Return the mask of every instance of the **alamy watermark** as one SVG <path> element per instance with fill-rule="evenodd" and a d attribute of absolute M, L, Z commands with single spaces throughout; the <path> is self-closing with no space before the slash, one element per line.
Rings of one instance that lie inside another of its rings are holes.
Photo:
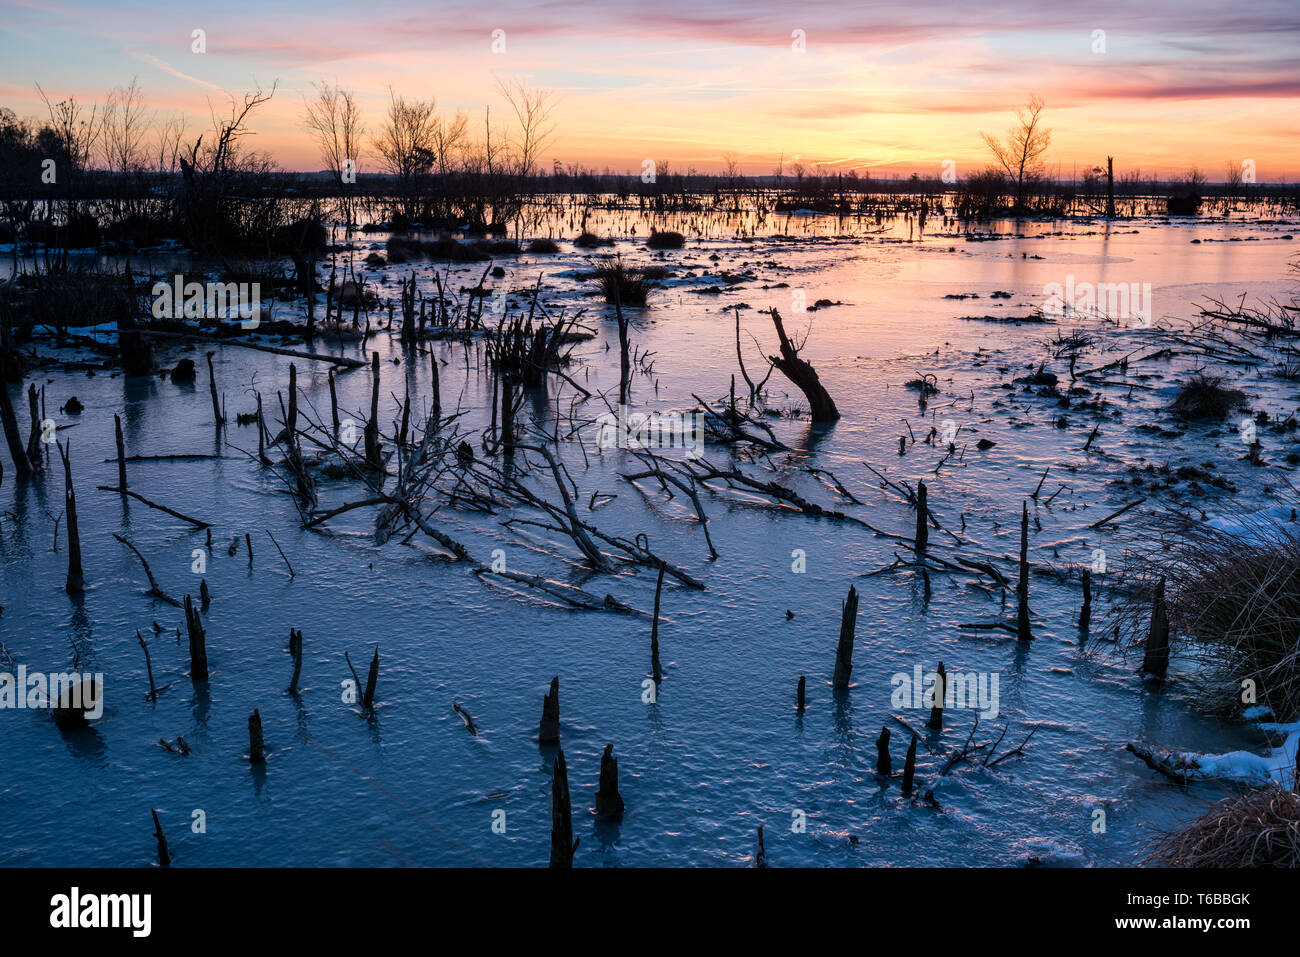
<path fill-rule="evenodd" d="M 897 709 L 932 709 L 937 701 L 941 701 L 944 709 L 962 709 L 977 710 L 982 719 L 995 719 L 999 713 L 999 673 L 950 671 L 945 678 L 935 671 L 926 673 L 918 663 L 911 674 L 900 672 L 893 675 L 890 681 L 894 688 L 890 704 Z"/>
<path fill-rule="evenodd" d="M 173 283 L 159 282 L 153 285 L 151 292 L 154 297 L 152 313 L 155 318 L 188 318 L 241 319 L 244 329 L 254 329 L 260 324 L 260 283 L 211 282 L 201 283 L 196 281 L 186 282 L 181 274 L 176 274 Z"/>
<path fill-rule="evenodd" d="M 1102 283 L 1076 282 L 1073 274 L 1067 274 L 1064 284 L 1053 282 L 1044 285 L 1042 313 L 1047 317 L 1061 319 L 1084 318 L 1098 318 L 1131 321 L 1136 328 L 1151 328 L 1153 314 L 1150 283 Z"/>
<path fill-rule="evenodd" d="M 58 673 L 28 672 L 25 664 L 18 664 L 15 673 L 0 672 L 0 709 L 51 709 L 80 711 L 89 720 L 99 719 L 103 712 L 103 673 Z"/>
<path fill-rule="evenodd" d="M 618 405 L 616 412 L 606 412 L 595 419 L 598 426 L 597 445 L 600 449 L 656 450 L 678 448 L 684 449 L 688 458 L 697 459 L 702 456 L 704 443 L 704 413 L 656 412 L 633 412 L 623 405 Z"/>

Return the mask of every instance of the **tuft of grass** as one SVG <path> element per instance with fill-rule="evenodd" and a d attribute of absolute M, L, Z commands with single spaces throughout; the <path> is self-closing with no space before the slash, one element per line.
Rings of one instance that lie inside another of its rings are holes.
<path fill-rule="evenodd" d="M 646 242 L 647 248 L 661 250 L 671 250 L 682 249 L 685 244 L 685 238 L 680 232 L 666 231 L 653 231 Z"/>
<path fill-rule="evenodd" d="M 1207 684 L 1206 701 L 1238 703 L 1239 697 L 1223 693 L 1229 686 L 1240 689 L 1242 680 L 1252 680 L 1260 698 L 1282 722 L 1300 718 L 1300 523 L 1258 519 L 1246 520 L 1231 532 L 1196 523 L 1176 527 L 1177 544 L 1133 561 L 1129 595 L 1116 606 L 1116 619 L 1126 645 L 1134 646 L 1145 638 L 1150 617 L 1151 597 L 1160 578 L 1166 579 L 1166 603 L 1172 641 L 1198 659 L 1203 668 L 1193 680 Z"/>
<path fill-rule="evenodd" d="M 1292 868 L 1300 866 L 1300 795 L 1273 784 L 1266 788 L 1218 801 L 1205 814 L 1183 827 L 1161 836 L 1144 863 L 1151 866 L 1223 868 L 1262 867 Z"/>
<path fill-rule="evenodd" d="M 1222 387 L 1222 378 L 1197 374 L 1181 386 L 1171 406 L 1173 412 L 1187 418 L 1200 419 L 1222 419 L 1246 401 L 1246 394 L 1240 390 Z"/>
<path fill-rule="evenodd" d="M 584 231 L 574 241 L 575 245 L 581 248 L 594 248 L 604 245 L 613 246 L 613 239 L 604 238 L 592 233 Z"/>
<path fill-rule="evenodd" d="M 617 303 L 623 306 L 646 306 L 648 294 L 653 287 L 652 281 L 647 278 L 642 270 L 627 266 L 618 256 L 609 259 L 595 270 L 595 277 L 607 303 Z"/>
<path fill-rule="evenodd" d="M 527 252 L 539 254 L 554 254 L 559 252 L 559 246 L 554 240 L 547 238 L 539 238 L 531 241 L 527 248 Z"/>

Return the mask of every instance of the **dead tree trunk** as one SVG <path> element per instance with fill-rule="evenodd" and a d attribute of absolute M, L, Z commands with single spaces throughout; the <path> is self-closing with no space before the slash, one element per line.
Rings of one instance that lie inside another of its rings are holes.
<path fill-rule="evenodd" d="M 801 675 L 798 682 L 797 691 L 797 711 L 800 715 L 804 712 L 806 704 L 805 700 L 806 684 L 806 676 Z"/>
<path fill-rule="evenodd" d="M 1107 218 L 1115 218 L 1114 186 L 1113 157 L 1107 156 L 1107 180 L 1108 196 L 1107 200 L 1106 213 Z"/>
<path fill-rule="evenodd" d="M 937 668 L 937 680 L 933 692 L 933 699 L 931 715 L 927 723 L 928 728 L 935 731 L 941 731 L 943 724 L 943 710 L 946 685 L 946 673 L 944 663 L 940 661 Z"/>
<path fill-rule="evenodd" d="M 1162 577 L 1156 587 L 1153 599 L 1152 610 L 1142 669 L 1143 673 L 1162 681 L 1166 678 L 1169 653 L 1169 625 L 1166 606 L 1166 579 Z"/>
<path fill-rule="evenodd" d="M 1091 570 L 1085 568 L 1082 573 L 1083 602 L 1078 621 L 1078 627 L 1080 631 L 1086 633 L 1090 623 L 1092 594 L 1091 595 Z"/>
<path fill-rule="evenodd" d="M 0 382 L 0 421 L 3 425 L 6 441 L 17 472 L 21 476 L 31 475 L 34 470 L 21 438 L 15 412 L 7 386 Z"/>
<path fill-rule="evenodd" d="M 906 756 L 902 784 L 902 788 L 905 795 L 912 794 L 916 759 L 917 737 L 913 733 Z"/>
<path fill-rule="evenodd" d="M 362 702 L 363 709 L 369 710 L 373 709 L 376 686 L 379 669 L 379 657 L 378 648 L 376 647 L 370 666 Z"/>
<path fill-rule="evenodd" d="M 151 663 L 151 659 L 148 647 L 141 635 L 140 631 L 137 628 L 137 638 L 145 656 L 150 688 L 150 700 L 156 702 L 157 700 L 157 693 Z"/>
<path fill-rule="evenodd" d="M 916 501 L 915 549 L 919 561 L 923 558 L 928 542 L 928 491 L 924 481 L 919 479 L 917 488 Z"/>
<path fill-rule="evenodd" d="M 619 817 L 623 814 L 625 805 L 618 789 L 618 759 L 612 756 L 612 744 L 607 744 L 602 754 L 598 790 L 596 796 L 596 811 L 598 815 L 608 817 Z"/>
<path fill-rule="evenodd" d="M 372 352 L 372 392 L 370 414 L 364 432 L 366 462 L 372 468 L 380 471 L 383 467 L 379 438 L 379 424 L 378 415 L 380 388 L 380 365 L 378 352 Z"/>
<path fill-rule="evenodd" d="M 892 764 L 889 750 L 890 730 L 887 726 L 882 728 L 881 734 L 876 743 L 878 755 L 876 773 L 887 778 L 892 772 Z"/>
<path fill-rule="evenodd" d="M 198 610 L 194 606 L 191 595 L 186 594 L 184 604 L 189 644 L 191 681 L 203 681 L 208 679 L 209 673 L 206 651 L 206 638 Z"/>
<path fill-rule="evenodd" d="M 69 455 L 70 441 L 66 448 L 60 444 L 59 449 L 63 464 L 65 479 L 65 518 L 68 549 L 68 573 L 64 589 L 70 594 L 80 594 L 84 592 L 84 579 L 75 494 L 72 478 Z"/>
<path fill-rule="evenodd" d="M 290 652 L 294 660 L 294 668 L 291 682 L 287 690 L 290 695 L 297 696 L 303 657 L 303 639 L 301 630 L 294 631 L 291 627 L 290 638 Z"/>
<path fill-rule="evenodd" d="M 255 709 L 248 721 L 249 739 L 249 759 L 251 763 L 265 763 L 265 755 L 263 731 L 259 710 Z"/>
<path fill-rule="evenodd" d="M 855 587 L 851 585 L 842 610 L 842 619 L 833 678 L 833 687 L 837 689 L 848 688 L 852 669 L 852 657 L 858 602 L 858 597 Z"/>
<path fill-rule="evenodd" d="M 154 835 L 156 839 L 159 864 L 163 867 L 169 867 L 172 859 L 169 850 L 167 841 L 161 826 L 157 810 L 152 810 L 152 816 L 155 826 L 155 831 Z"/>
<path fill-rule="evenodd" d="M 572 867 L 573 858 L 579 842 L 573 838 L 570 795 L 564 754 L 561 748 L 558 752 L 554 762 L 552 789 L 552 824 L 551 847 L 549 867 L 567 869 Z"/>
<path fill-rule="evenodd" d="M 1019 641 L 1030 641 L 1033 637 L 1031 630 L 1028 597 L 1029 586 L 1028 533 L 1029 522 L 1027 508 L 1027 503 L 1022 502 L 1022 511 L 1019 564 L 1019 574 L 1017 590 L 1017 637 Z"/>
<path fill-rule="evenodd" d="M 120 416 L 115 414 L 115 438 L 118 462 L 119 489 L 127 490 L 126 461 L 124 440 Z"/>
<path fill-rule="evenodd" d="M 840 419 L 840 414 L 812 366 L 798 356 L 798 350 L 792 343 L 785 332 L 779 312 L 773 307 L 771 314 L 780 343 L 781 358 L 770 356 L 770 361 L 793 383 L 798 386 L 809 400 L 812 422 L 832 422 Z"/>
<path fill-rule="evenodd" d="M 206 355 L 209 372 L 209 380 L 210 394 L 213 410 L 215 423 L 219 428 L 224 422 L 224 416 L 221 411 L 211 351 Z"/>
<path fill-rule="evenodd" d="M 764 869 L 768 867 L 766 856 L 763 833 L 763 827 L 759 826 L 757 829 L 755 851 L 753 866 L 757 869 Z"/>
<path fill-rule="evenodd" d="M 660 613 L 660 600 L 665 571 L 662 563 L 659 569 L 654 604 L 651 640 L 651 653 L 652 677 L 657 686 L 662 680 L 662 670 L 659 653 L 658 634 L 658 629 Z"/>
<path fill-rule="evenodd" d="M 29 405 L 31 424 L 27 449 L 28 458 L 34 470 L 41 470 L 45 466 L 41 452 L 41 416 L 39 410 L 40 400 L 35 385 L 29 384 Z"/>
<path fill-rule="evenodd" d="M 539 728 L 539 744 L 558 744 L 560 737 L 559 708 L 558 693 L 558 676 L 552 678 L 549 692 L 544 696 L 543 711 Z"/>

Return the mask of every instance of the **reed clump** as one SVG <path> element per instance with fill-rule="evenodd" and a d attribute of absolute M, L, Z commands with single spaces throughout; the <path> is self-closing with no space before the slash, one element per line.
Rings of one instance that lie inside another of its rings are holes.
<path fill-rule="evenodd" d="M 675 250 L 684 248 L 685 238 L 681 233 L 672 231 L 653 231 L 646 242 L 647 248 L 659 250 Z"/>
<path fill-rule="evenodd" d="M 652 281 L 648 279 L 642 270 L 627 265 L 620 259 L 616 257 L 596 268 L 595 275 L 598 285 L 607 303 L 625 306 L 645 306 L 649 292 L 653 287 Z"/>
<path fill-rule="evenodd" d="M 1288 721 L 1300 716 L 1300 523 L 1255 519 L 1236 523 L 1228 530 L 1191 522 L 1178 529 L 1178 544 L 1139 560 L 1132 570 L 1132 589 L 1117 607 L 1117 618 L 1127 643 L 1135 644 L 1146 637 L 1156 582 L 1166 580 L 1166 608 L 1173 644 L 1200 660 L 1199 680 L 1221 688 L 1223 693 L 1209 693 L 1207 700 L 1239 703 L 1241 682 L 1250 679 L 1261 704 L 1266 704 L 1280 720 Z"/>
<path fill-rule="evenodd" d="M 1223 387 L 1221 377 L 1197 374 L 1181 386 L 1170 407 L 1173 412 L 1186 418 L 1203 419 L 1222 419 L 1246 401 L 1246 395 L 1241 390 Z"/>
<path fill-rule="evenodd" d="M 1292 868 L 1300 866 L 1300 794 L 1273 785 L 1217 802 L 1201 817 L 1159 839 L 1145 863 L 1152 866 L 1190 868 L 1228 868 L 1261 867 Z"/>

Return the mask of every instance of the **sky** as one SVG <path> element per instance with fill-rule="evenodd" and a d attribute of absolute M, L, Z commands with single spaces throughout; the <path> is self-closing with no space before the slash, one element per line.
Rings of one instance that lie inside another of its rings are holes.
<path fill-rule="evenodd" d="M 268 153 L 286 170 L 318 170 L 324 166 L 302 122 L 304 96 L 321 80 L 354 90 L 370 131 L 380 125 L 391 87 L 408 98 L 435 99 L 441 111 L 466 110 L 477 133 L 487 109 L 504 130 L 509 108 L 496 87 L 500 80 L 553 91 L 555 132 L 542 160 L 639 173 L 646 158 L 677 171 L 717 172 L 731 153 L 746 175 L 769 175 L 780 161 L 881 176 L 938 175 L 948 161 L 962 177 L 990 162 L 979 133 L 1004 134 L 1031 93 L 1043 97 L 1053 142 L 1045 157 L 1051 171 L 1067 179 L 1114 156 L 1117 171 L 1174 176 L 1196 167 L 1212 182 L 1249 160 L 1258 182 L 1300 182 L 1300 0 L 1106 0 L 1066 4 L 1005 0 L 705 3 L 701 0 L 369 1 L 167 3 L 0 0 L 0 104 L 25 117 L 45 114 L 36 83 L 53 98 L 94 103 L 135 77 L 159 115 L 186 114 L 191 137 L 229 111 L 230 97 L 278 82 L 274 98 L 255 115 L 247 145 Z M 359 159 L 362 172 L 379 166 L 372 148 Z M 203 31 L 205 51 L 195 53 L 195 30 Z"/>

